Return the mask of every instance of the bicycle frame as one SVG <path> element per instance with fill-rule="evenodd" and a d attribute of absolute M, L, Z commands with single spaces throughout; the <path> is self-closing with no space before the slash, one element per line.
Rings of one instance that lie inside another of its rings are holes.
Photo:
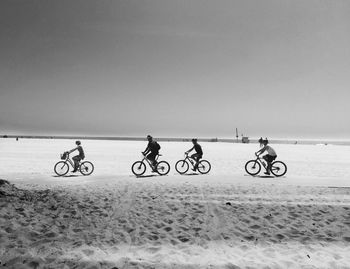
<path fill-rule="evenodd" d="M 67 156 L 65 160 L 64 159 L 65 163 L 69 163 L 74 169 L 74 162 L 70 159 L 70 155 L 71 154 L 67 153 Z M 80 167 L 80 163 L 79 161 L 79 165 Z"/>
<path fill-rule="evenodd" d="M 255 156 L 257 157 L 255 161 L 260 163 L 266 170 L 267 168 L 267 163 L 265 163 L 266 161 L 262 158 L 259 156 Z"/>
<path fill-rule="evenodd" d="M 191 163 L 192 167 L 194 167 L 197 161 L 193 158 L 191 156 L 190 157 L 188 153 L 186 154 L 185 152 L 185 157 L 184 161 Z M 193 163 L 192 161 L 193 159 Z"/>
<path fill-rule="evenodd" d="M 151 162 L 147 157 L 147 155 L 143 155 L 143 160 L 142 158 L 141 162 L 145 162 L 146 161 L 151 168 L 153 168 L 153 164 Z M 155 161 L 158 161 L 159 156 L 161 156 L 161 154 L 157 154 L 155 158 Z"/>

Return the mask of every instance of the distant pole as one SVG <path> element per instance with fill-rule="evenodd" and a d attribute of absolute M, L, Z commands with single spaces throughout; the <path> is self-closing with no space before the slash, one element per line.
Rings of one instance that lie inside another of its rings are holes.
<path fill-rule="evenodd" d="M 236 138 L 238 143 L 238 136 L 239 138 L 238 133 L 238 129 L 236 127 Z"/>

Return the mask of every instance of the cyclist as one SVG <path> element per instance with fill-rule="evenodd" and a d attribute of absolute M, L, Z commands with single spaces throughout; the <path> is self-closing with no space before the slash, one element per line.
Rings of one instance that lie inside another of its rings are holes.
<path fill-rule="evenodd" d="M 84 150 L 83 149 L 80 141 L 76 141 L 75 143 L 77 146 L 77 147 L 67 152 L 69 153 L 69 154 L 77 150 L 80 153 L 72 158 L 74 162 L 74 168 L 72 172 L 77 172 L 79 166 L 79 162 L 85 158 Z"/>
<path fill-rule="evenodd" d="M 187 154 L 193 150 L 197 151 L 196 152 L 196 153 L 191 155 L 191 159 L 192 157 L 196 162 L 196 163 L 193 169 L 191 170 L 195 171 L 197 170 L 199 162 L 203 155 L 202 147 L 198 144 L 197 139 L 193 138 L 195 139 L 192 139 L 193 147 L 184 153 L 186 153 Z"/>
<path fill-rule="evenodd" d="M 261 149 L 255 153 L 258 156 L 264 152 L 266 151 L 268 153 L 262 157 L 267 162 L 267 166 L 265 174 L 270 176 L 271 164 L 277 157 L 276 151 L 270 146 L 268 144 L 268 139 L 266 138 L 264 139 L 260 138 L 259 141 Z"/>
<path fill-rule="evenodd" d="M 151 161 L 153 168 L 152 166 L 153 171 L 157 171 L 155 170 L 157 163 L 156 158 L 159 153 L 160 147 L 160 146 L 157 141 L 153 140 L 153 137 L 150 135 L 147 136 L 148 144 L 146 148 L 142 153 L 142 154 L 146 156 L 147 159 Z"/>

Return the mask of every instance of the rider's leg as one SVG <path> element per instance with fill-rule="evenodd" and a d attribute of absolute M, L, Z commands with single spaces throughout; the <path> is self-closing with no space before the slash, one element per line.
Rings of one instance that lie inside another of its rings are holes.
<path fill-rule="evenodd" d="M 268 162 L 267 165 L 266 171 L 265 174 L 270 175 L 271 163 L 272 162 Z"/>
<path fill-rule="evenodd" d="M 268 159 L 268 155 L 265 155 L 262 157 L 266 164 L 266 166 L 264 166 L 266 170 L 267 171 L 269 160 Z"/>
<path fill-rule="evenodd" d="M 268 155 L 263 156 L 267 158 L 263 158 L 265 159 L 267 163 L 266 174 L 268 174 L 269 175 L 271 170 L 272 162 L 275 160 L 276 156 Z"/>
<path fill-rule="evenodd" d="M 78 169 L 80 160 L 80 156 L 78 155 L 76 156 L 75 156 L 72 158 L 74 162 L 74 168 L 72 172 L 76 172 Z"/>
<path fill-rule="evenodd" d="M 193 158 L 195 160 L 195 164 L 192 170 L 195 171 L 197 170 L 199 162 L 199 158 L 200 159 L 198 154 L 194 154 L 190 157 Z"/>
<path fill-rule="evenodd" d="M 277 156 L 268 155 L 268 162 L 267 171 L 270 173 L 272 165 L 272 163 L 276 158 Z"/>
<path fill-rule="evenodd" d="M 153 170 L 154 170 L 157 164 L 157 161 L 155 160 L 156 156 L 156 154 L 151 152 L 151 153 L 147 155 L 147 158 L 151 163 L 153 167 L 152 166 Z"/>

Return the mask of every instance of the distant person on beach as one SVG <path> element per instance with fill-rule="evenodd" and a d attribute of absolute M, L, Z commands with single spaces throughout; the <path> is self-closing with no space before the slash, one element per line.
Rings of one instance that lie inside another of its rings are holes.
<path fill-rule="evenodd" d="M 186 154 L 190 153 L 193 150 L 195 150 L 196 153 L 192 154 L 191 157 L 192 158 L 196 161 L 196 163 L 193 169 L 191 170 L 195 171 L 197 170 L 199 162 L 203 155 L 202 147 L 198 144 L 197 139 L 193 138 L 195 139 L 192 139 L 193 147 L 187 151 L 186 150 Z"/>
<path fill-rule="evenodd" d="M 161 148 L 157 141 L 155 141 L 151 135 L 148 135 L 147 137 L 148 143 L 146 149 L 142 152 L 143 156 L 144 154 L 148 160 L 150 160 L 153 166 L 153 169 L 154 171 L 157 164 L 156 158 L 159 153 L 160 148 Z"/>
<path fill-rule="evenodd" d="M 69 153 L 69 154 L 77 150 L 80 153 L 72 158 L 74 162 L 74 170 L 71 172 L 75 172 L 77 171 L 79 166 L 79 162 L 85 158 L 84 150 L 83 149 L 80 141 L 76 141 L 75 143 L 77 146 L 77 147 L 67 152 Z"/>
<path fill-rule="evenodd" d="M 270 175 L 271 164 L 277 157 L 276 151 L 270 146 L 268 144 L 268 139 L 266 138 L 264 139 L 260 138 L 259 141 L 261 149 L 255 153 L 258 156 L 266 151 L 268 153 L 262 157 L 267 162 L 267 166 L 265 174 L 268 175 Z"/>

